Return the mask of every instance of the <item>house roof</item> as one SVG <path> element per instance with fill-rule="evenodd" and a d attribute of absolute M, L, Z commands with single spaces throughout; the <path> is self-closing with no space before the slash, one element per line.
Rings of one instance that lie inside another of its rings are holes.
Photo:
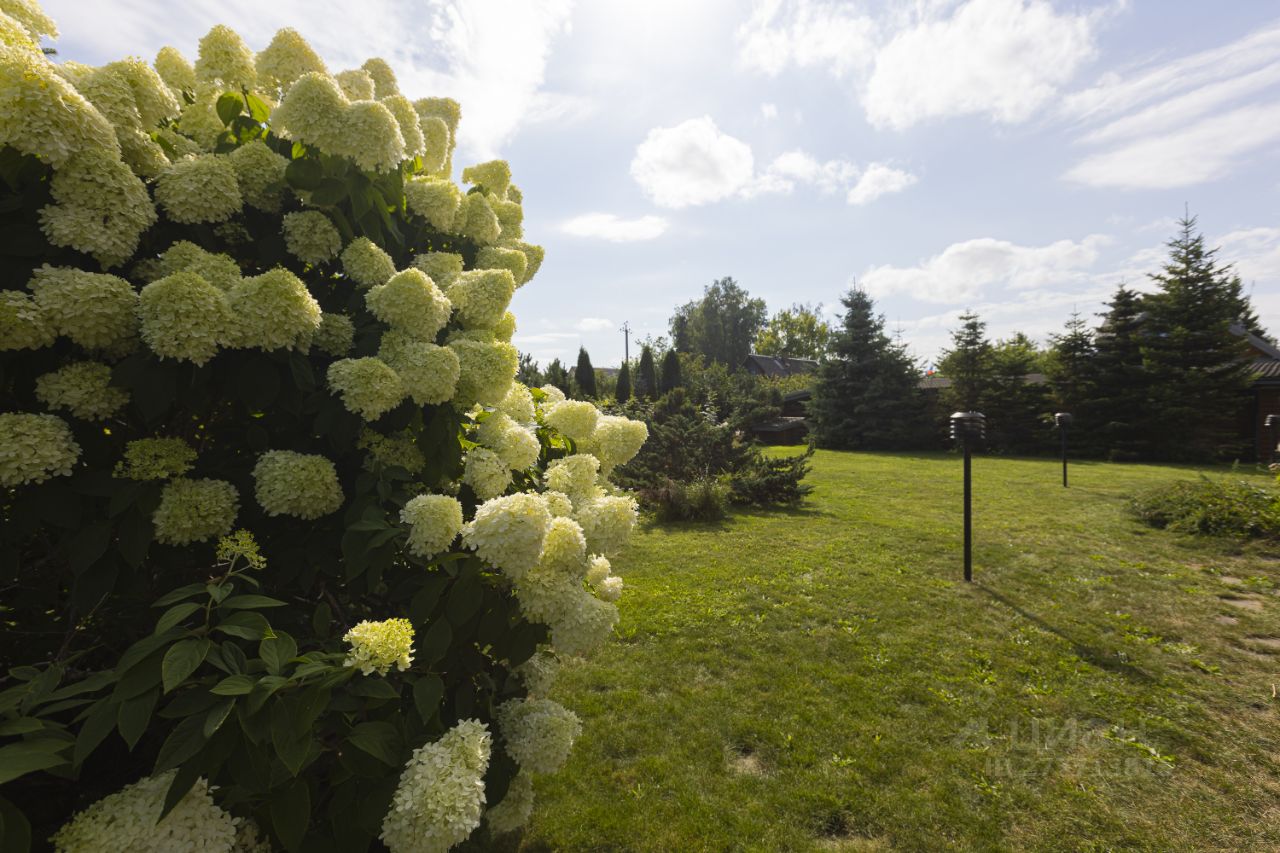
<path fill-rule="evenodd" d="M 937 374 L 923 377 L 918 383 L 919 388 L 925 390 L 935 390 L 952 387 L 952 380 Z M 1046 384 L 1048 380 L 1046 375 L 1042 373 L 1028 373 L 1023 376 L 1024 383 L 1034 385 Z"/>
<path fill-rule="evenodd" d="M 748 355 L 743 366 L 754 366 L 761 374 L 772 377 L 784 377 L 801 374 L 810 374 L 816 372 L 818 368 L 817 360 L 762 355 L 753 353 Z"/>
<path fill-rule="evenodd" d="M 1251 363 L 1251 368 L 1255 376 L 1253 384 L 1270 386 L 1280 384 L 1280 348 L 1268 340 L 1249 331 L 1239 324 L 1231 325 L 1230 332 L 1245 338 L 1250 346 L 1254 351 L 1255 357 Z"/>
<path fill-rule="evenodd" d="M 754 424 L 749 428 L 755 432 L 783 432 L 797 428 L 807 428 L 806 418 L 801 417 L 780 417 Z"/>

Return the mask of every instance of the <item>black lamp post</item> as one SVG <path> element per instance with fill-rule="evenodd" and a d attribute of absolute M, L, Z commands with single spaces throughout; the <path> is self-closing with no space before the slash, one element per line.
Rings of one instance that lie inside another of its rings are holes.
<path fill-rule="evenodd" d="M 1065 412 L 1060 412 L 1054 414 L 1054 420 L 1060 431 L 1061 439 L 1063 487 L 1068 487 L 1067 459 L 1067 438 L 1068 430 L 1074 417 L 1069 413 Z"/>
<path fill-rule="evenodd" d="M 1274 464 L 1276 460 L 1276 449 L 1278 441 L 1277 436 L 1277 431 L 1280 430 L 1280 415 L 1276 414 L 1266 415 L 1265 424 L 1270 433 L 1270 462 Z"/>
<path fill-rule="evenodd" d="M 962 446 L 964 457 L 964 578 L 966 582 L 972 582 L 972 562 L 971 485 L 971 449 L 985 438 L 985 416 L 978 412 L 956 412 L 951 415 L 950 422 L 951 438 Z"/>

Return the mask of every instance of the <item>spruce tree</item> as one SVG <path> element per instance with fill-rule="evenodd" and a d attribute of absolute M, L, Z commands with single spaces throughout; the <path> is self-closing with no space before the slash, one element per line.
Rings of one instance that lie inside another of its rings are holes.
<path fill-rule="evenodd" d="M 1143 339 L 1144 364 L 1154 381 L 1148 411 L 1153 421 L 1149 433 L 1155 457 L 1170 460 L 1205 460 L 1240 451 L 1242 443 L 1236 427 L 1242 400 L 1251 380 L 1247 341 L 1230 330 L 1236 325 L 1256 325 L 1256 318 L 1231 267 L 1218 262 L 1215 249 L 1208 250 L 1192 216 L 1180 220 L 1181 232 L 1167 244 L 1171 253 L 1161 272 L 1150 276 L 1161 290 L 1142 299 L 1147 315 L 1147 333 Z"/>
<path fill-rule="evenodd" d="M 952 348 L 943 351 L 943 356 L 939 363 L 939 373 L 951 382 L 950 386 L 943 391 L 942 398 L 946 407 L 953 411 L 977 411 L 992 387 L 994 370 L 992 346 L 985 333 L 986 325 L 976 313 L 966 312 L 960 316 L 961 326 L 952 333 Z"/>
<path fill-rule="evenodd" d="M 924 416 L 924 398 L 918 386 L 919 376 L 914 364 L 904 348 L 890 340 L 884 331 L 884 318 L 874 312 L 874 301 L 864 291 L 852 289 L 840 299 L 846 310 L 841 326 L 831 335 L 829 355 L 820 368 L 810 409 L 817 440 L 824 447 L 847 449 L 896 449 L 915 446 L 925 440 L 931 428 Z"/>
<path fill-rule="evenodd" d="M 640 399 L 654 399 L 659 396 L 656 366 L 651 348 L 647 345 L 642 347 L 635 384 L 635 396 Z"/>
<path fill-rule="evenodd" d="M 979 399 L 979 410 L 987 416 L 988 446 L 1005 452 L 1025 454 L 1046 450 L 1051 436 L 1045 416 L 1052 407 L 1049 387 L 1041 383 L 1028 381 L 1028 375 L 1041 372 L 1042 354 L 1034 342 L 1020 331 L 1008 339 L 1000 341 L 990 350 L 990 382 Z"/>
<path fill-rule="evenodd" d="M 1093 396 L 1092 379 L 1092 365 L 1095 355 L 1094 338 L 1085 321 L 1078 312 L 1073 312 L 1062 333 L 1050 336 L 1050 348 L 1045 358 L 1045 372 L 1049 379 L 1056 411 L 1066 411 L 1081 419 Z"/>
<path fill-rule="evenodd" d="M 1144 422 L 1150 391 L 1150 378 L 1143 361 L 1142 342 L 1144 316 L 1139 293 L 1120 285 L 1108 304 L 1109 309 L 1094 336 L 1094 353 L 1089 362 L 1087 380 L 1090 391 L 1088 402 L 1081 410 L 1082 420 L 1076 434 L 1085 447 L 1116 461 L 1132 460 L 1147 454 L 1148 436 Z"/>
<path fill-rule="evenodd" d="M 574 378 L 578 387 L 581 396 L 585 399 L 595 399 L 597 395 L 597 388 L 595 372 L 588 353 L 584 347 L 580 347 Z"/>
<path fill-rule="evenodd" d="M 683 385 L 679 355 L 674 348 L 668 350 L 664 356 L 661 366 L 659 385 L 661 393 L 665 394 Z"/>
<path fill-rule="evenodd" d="M 615 396 L 618 403 L 626 403 L 631 399 L 632 393 L 632 387 L 629 362 L 624 361 L 618 375 L 617 380 Z"/>

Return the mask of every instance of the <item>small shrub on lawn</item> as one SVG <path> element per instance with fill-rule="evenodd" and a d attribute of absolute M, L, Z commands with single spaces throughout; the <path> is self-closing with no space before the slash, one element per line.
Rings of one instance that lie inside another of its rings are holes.
<path fill-rule="evenodd" d="M 1248 538 L 1280 538 L 1280 495 L 1244 480 L 1232 479 L 1213 480 L 1203 476 L 1197 480 L 1181 481 L 1140 494 L 1131 500 L 1131 509 L 1140 520 L 1151 526 L 1183 533 Z"/>
<path fill-rule="evenodd" d="M 731 489 L 715 477 L 706 476 L 684 483 L 668 479 L 657 487 L 640 492 L 640 497 L 643 503 L 652 510 L 655 518 L 660 522 L 683 521 L 720 521 L 727 515 Z"/>
<path fill-rule="evenodd" d="M 812 491 L 812 487 L 801 482 L 811 468 L 810 461 L 815 450 L 811 443 L 805 453 L 781 457 L 772 457 L 757 455 L 745 466 L 730 477 L 730 499 L 736 504 L 770 505 L 796 503 Z"/>

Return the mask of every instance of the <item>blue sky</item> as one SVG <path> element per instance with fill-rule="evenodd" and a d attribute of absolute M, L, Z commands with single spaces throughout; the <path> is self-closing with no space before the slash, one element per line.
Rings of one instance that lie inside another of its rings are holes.
<path fill-rule="evenodd" d="M 1075 310 L 1092 315 L 1120 281 L 1144 288 L 1186 204 L 1252 290 L 1265 326 L 1280 333 L 1280 11 L 1275 2 L 936 0 L 900 3 L 799 0 L 469 0 L 462 2 L 189 2 L 46 0 L 45 8 L 60 24 L 59 57 L 96 64 L 131 54 L 150 58 L 167 43 L 194 59 L 198 38 L 217 22 L 229 24 L 260 50 L 279 26 L 298 28 L 337 71 L 378 55 L 390 61 L 409 97 L 449 94 L 463 103 L 458 166 L 501 155 L 525 193 L 526 236 L 548 249 L 540 276 L 516 295 L 517 344 L 540 360 L 573 359 L 583 343 L 598 367 L 618 364 L 625 320 L 639 336 L 665 334 L 669 313 L 716 278 L 729 275 L 775 310 L 797 302 L 821 302 L 834 313 L 840 293 L 856 281 L 875 296 L 888 321 L 924 360 L 932 360 L 965 307 L 979 311 L 997 338 L 1019 329 L 1043 341 Z"/>

